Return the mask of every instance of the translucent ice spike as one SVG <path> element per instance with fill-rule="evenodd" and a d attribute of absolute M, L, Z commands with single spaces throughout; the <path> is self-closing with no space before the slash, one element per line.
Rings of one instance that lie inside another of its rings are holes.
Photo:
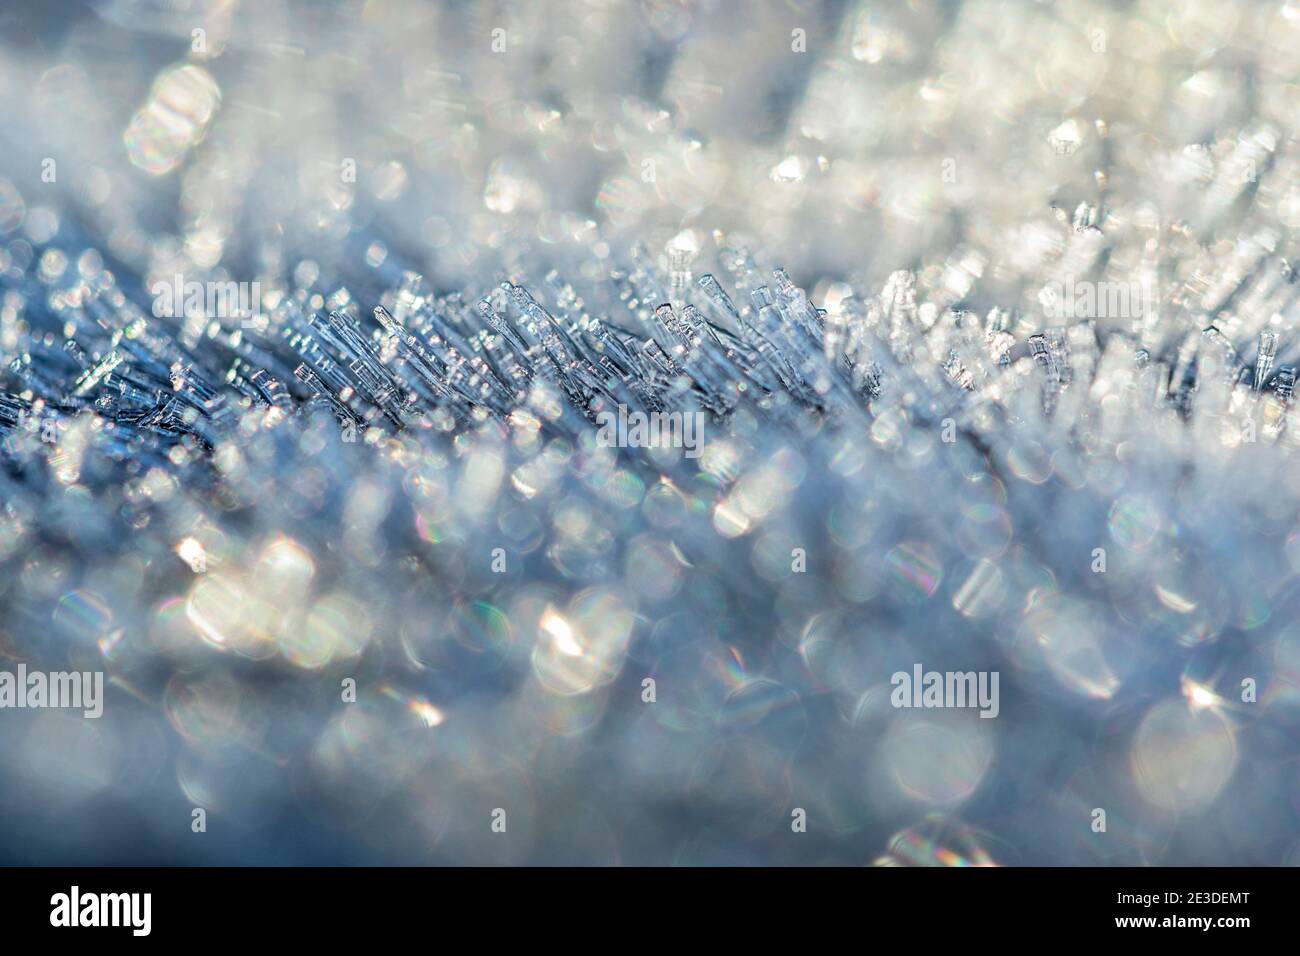
<path fill-rule="evenodd" d="M 15 427 L 22 421 L 30 409 L 32 404 L 17 396 L 0 393 L 0 426 L 6 429 Z"/>
<path fill-rule="evenodd" d="M 1209 414 L 1218 414 L 1226 407 L 1235 382 L 1245 375 L 1248 385 L 1251 371 L 1238 362 L 1236 351 L 1227 337 L 1215 326 L 1208 326 L 1194 343 L 1190 335 L 1178 353 L 1178 359 L 1171 384 L 1176 390 L 1176 404 L 1185 413 L 1190 412 L 1193 394 L 1198 408 Z M 1190 359 L 1188 350 L 1194 345 L 1195 351 Z"/>
<path fill-rule="evenodd" d="M 811 354 L 811 343 L 799 329 L 785 319 L 776 305 L 768 287 L 762 286 L 751 291 L 752 309 L 748 315 L 742 317 L 743 327 L 752 333 L 750 339 L 757 344 L 758 350 L 768 358 L 794 390 L 807 399 L 806 384 L 799 368 Z"/>
<path fill-rule="evenodd" d="M 822 348 L 823 340 L 822 319 L 803 291 L 792 282 L 784 270 L 778 269 L 773 273 L 778 301 L 782 304 L 784 312 L 792 316 L 818 348 Z"/>
<path fill-rule="evenodd" d="M 484 298 L 477 304 L 477 310 L 482 321 L 501 337 L 506 345 L 515 352 L 526 374 L 530 374 L 531 364 L 530 355 L 532 348 L 502 313 L 494 308 L 489 298 Z"/>
<path fill-rule="evenodd" d="M 126 376 L 115 375 L 104 378 L 103 387 L 100 397 L 109 396 L 112 408 L 120 410 L 152 408 L 158 403 L 161 392 L 157 389 L 144 388 Z"/>
<path fill-rule="evenodd" d="M 803 390 L 797 376 L 780 350 L 774 345 L 750 322 L 742 318 L 740 322 L 743 341 L 758 354 L 769 375 L 765 386 L 770 390 L 782 390 L 800 394 Z"/>
<path fill-rule="evenodd" d="M 738 328 L 740 323 L 740 314 L 730 297 L 712 274 L 706 273 L 700 277 L 697 283 L 722 316 L 728 320 L 733 330 Z"/>
<path fill-rule="evenodd" d="M 549 312 L 540 306 L 526 289 L 521 286 L 503 283 L 502 288 L 508 292 L 513 303 L 519 311 L 530 323 L 530 329 L 537 337 L 558 367 L 563 369 L 572 362 L 573 356 L 569 348 L 568 338 Z"/>
<path fill-rule="evenodd" d="M 841 304 L 840 308 L 825 314 L 823 318 L 824 324 L 823 353 L 830 364 L 839 367 L 846 357 L 847 333 L 848 321 Z"/>
<path fill-rule="evenodd" d="M 1029 351 L 1035 362 L 1043 372 L 1044 382 L 1042 391 L 1044 412 L 1050 416 L 1054 412 L 1060 390 L 1070 384 L 1069 352 L 1063 332 L 1057 328 L 1030 336 L 1028 343 Z"/>
<path fill-rule="evenodd" d="M 301 364 L 295 370 L 294 374 L 297 379 L 307 385 L 316 396 L 327 401 L 340 419 L 352 422 L 359 428 L 365 426 L 360 418 L 307 364 Z"/>
<path fill-rule="evenodd" d="M 879 297 L 887 316 L 909 325 L 914 323 L 917 311 L 916 296 L 916 275 L 908 270 L 894 270 L 887 279 Z"/>
<path fill-rule="evenodd" d="M 990 355 L 999 366 L 1008 366 L 1011 361 L 1011 351 L 1015 344 L 1015 338 L 1006 328 L 1009 320 L 1006 312 L 995 307 L 990 310 L 986 318 L 985 327 L 985 342 Z"/>
<path fill-rule="evenodd" d="M 119 351 L 115 350 L 107 355 L 92 368 L 87 371 L 76 381 L 72 394 L 77 397 L 85 396 L 92 390 L 107 376 L 123 362 L 125 357 Z"/>
<path fill-rule="evenodd" d="M 1278 397 L 1288 408 L 1292 398 L 1296 377 L 1296 370 L 1294 366 L 1287 365 L 1280 368 L 1276 380 L 1275 391 Z"/>
<path fill-rule="evenodd" d="M 1064 388 L 1072 384 L 1073 370 L 1071 363 L 1070 346 L 1064 328 L 1060 327 L 1046 330 L 1045 334 L 1058 388 Z M 1087 342 L 1087 331 L 1082 334 L 1082 341 Z"/>
<path fill-rule="evenodd" d="M 1272 369 L 1276 354 L 1278 337 L 1276 333 L 1271 331 L 1261 331 L 1259 335 L 1258 348 L 1253 384 L 1253 392 L 1258 396 Z"/>
<path fill-rule="evenodd" d="M 374 309 L 374 316 L 383 329 L 397 341 L 400 353 L 410 369 L 414 372 L 421 384 L 434 395 L 445 401 L 453 401 L 456 396 L 445 380 L 447 368 L 438 356 L 424 346 L 420 340 L 397 322 L 385 308 L 379 306 Z"/>
<path fill-rule="evenodd" d="M 635 373 L 641 375 L 648 374 L 648 370 L 643 365 L 643 360 L 637 353 L 636 346 L 631 344 L 604 323 L 599 323 L 593 327 L 592 334 L 598 344 L 602 357 L 620 367 L 619 376 Z"/>
<path fill-rule="evenodd" d="M 258 368 L 253 370 L 247 375 L 246 380 L 268 404 L 286 411 L 292 407 L 292 399 L 286 387 L 277 379 L 264 369 Z"/>
<path fill-rule="evenodd" d="M 679 319 L 671 304 L 665 302 L 654 309 L 654 321 L 656 336 L 663 342 L 670 343 L 670 353 L 675 353 L 679 356 L 689 349 L 693 347 L 691 332 Z"/>
<path fill-rule="evenodd" d="M 641 351 L 658 375 L 670 377 L 680 374 L 680 370 L 674 361 L 660 346 L 654 339 L 648 339 L 641 345 Z"/>
<path fill-rule="evenodd" d="M 404 391 L 400 383 L 380 359 L 374 347 L 360 332 L 354 320 L 345 313 L 334 311 L 323 317 L 313 315 L 309 326 L 319 334 L 322 341 L 329 344 L 344 364 L 330 366 L 331 378 L 337 382 L 339 378 L 366 400 L 378 408 L 391 423 L 400 427 L 404 422 Z M 326 369 L 318 364 L 323 373 Z"/>
<path fill-rule="evenodd" d="M 690 344 L 682 358 L 682 362 L 708 399 L 709 407 L 717 413 L 722 414 L 734 407 L 740 394 L 738 386 L 745 378 L 745 372 L 728 359 L 727 351 L 717 335 L 694 306 L 686 305 L 677 324 Z"/>
<path fill-rule="evenodd" d="M 729 325 L 728 332 L 740 332 L 740 342 L 736 343 L 736 354 L 741 355 L 740 347 L 744 347 L 748 361 L 746 365 L 751 377 L 768 392 L 784 387 L 779 376 L 772 369 L 771 358 L 759 349 L 753 327 L 741 318 L 741 312 L 713 275 L 705 272 L 697 282 L 718 313 Z"/>

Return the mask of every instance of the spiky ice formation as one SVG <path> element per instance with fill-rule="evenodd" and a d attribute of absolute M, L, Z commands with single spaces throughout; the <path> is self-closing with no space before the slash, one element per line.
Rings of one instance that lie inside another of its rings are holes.
<path fill-rule="evenodd" d="M 169 66 L 127 64 L 132 96 L 111 87 L 101 29 L 138 51 L 176 41 L 141 36 L 141 3 L 113 2 L 57 39 L 67 62 L 27 73 L 2 60 L 7 90 L 24 90 L 0 173 L 0 629 L 6 666 L 105 672 L 110 686 L 98 721 L 57 710 L 0 713 L 10 853 L 32 860 L 641 863 L 1282 863 L 1300 838 L 1290 798 L 1300 695 L 1296 446 L 1295 118 L 1285 107 L 1300 20 L 1291 6 L 1026 7 L 1011 26 L 987 3 L 886 14 L 833 4 L 762 14 L 739 36 L 719 8 L 650 3 L 633 20 L 575 3 L 548 25 L 506 6 L 501 22 L 452 6 L 315 23 L 272 3 L 225 23 L 217 6 L 163 23 L 177 37 L 201 28 L 210 45 Z M 916 669 L 999 676 L 994 707 L 900 707 L 893 677 Z M 656 441 L 602 429 L 606 414 L 672 424 Z M 1037 63 L 1006 56 L 1032 39 L 1046 50 Z M 1236 69 L 1244 56 L 1258 71 L 1249 98 Z M 42 150 L 56 151 L 57 178 L 41 182 Z M 208 811 L 208 833 L 191 832 L 192 809 Z M 361 102 L 336 129 L 321 116 Z"/>

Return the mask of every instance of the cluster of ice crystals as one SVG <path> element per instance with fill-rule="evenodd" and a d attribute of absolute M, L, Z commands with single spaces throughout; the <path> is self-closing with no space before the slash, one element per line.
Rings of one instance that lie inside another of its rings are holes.
<path fill-rule="evenodd" d="M 1292 418 L 1299 347 L 1300 8 L 1285 2 L 850 4 L 717 5 L 685 2 L 342 6 L 333 20 L 291 1 L 240 5 L 111 0 L 57 25 L 29 11 L 0 50 L 0 287 L 0 664 L 107 673 L 105 717 L 0 711 L 9 843 L 36 860 L 283 860 L 601 863 L 1283 863 L 1300 843 L 1291 794 L 1300 722 L 1300 423 Z M 1000 675 L 998 712 L 894 707 L 891 676 L 915 667 Z M 609 415 L 700 425 L 699 444 L 605 441 Z M 191 834 L 191 808 L 208 810 L 208 834 Z"/>

